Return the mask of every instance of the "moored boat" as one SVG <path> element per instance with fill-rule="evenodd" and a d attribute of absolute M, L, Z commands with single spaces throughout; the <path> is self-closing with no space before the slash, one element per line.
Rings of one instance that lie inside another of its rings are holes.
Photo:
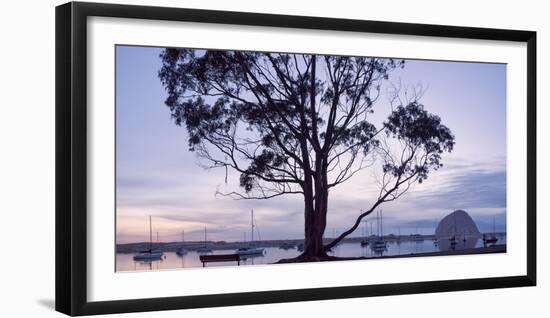
<path fill-rule="evenodd" d="M 254 246 L 254 230 L 255 226 L 254 217 L 254 212 L 255 211 L 251 210 L 251 239 L 250 243 L 248 247 L 242 247 L 236 250 L 235 253 L 242 256 L 252 256 L 256 255 L 257 256 L 262 255 L 264 254 L 264 250 L 265 249 Z"/>
<path fill-rule="evenodd" d="M 278 247 L 281 249 L 287 250 L 291 249 L 295 249 L 297 247 L 294 244 L 287 242 L 283 243 Z"/>
<path fill-rule="evenodd" d="M 424 241 L 424 239 L 423 235 L 420 234 L 418 230 L 418 226 L 416 226 L 415 230 L 415 234 L 413 234 L 411 239 L 415 242 L 420 243 Z"/>
<path fill-rule="evenodd" d="M 154 250 L 153 251 L 152 244 L 152 225 L 151 216 L 149 216 L 150 239 L 149 244 L 149 249 L 147 250 L 141 251 L 132 258 L 136 261 L 144 261 L 161 260 L 163 256 L 164 255 L 162 251 Z"/>
<path fill-rule="evenodd" d="M 179 248 L 176 253 L 178 256 L 182 256 L 188 253 L 187 249 L 183 246 Z M 185 233 L 186 232 L 182 231 L 182 244 L 184 244 L 185 240 Z"/>
<path fill-rule="evenodd" d="M 249 247 L 244 247 L 236 250 L 236 254 L 243 255 L 263 255 L 264 251 L 264 249 L 263 248 Z"/>
<path fill-rule="evenodd" d="M 164 255 L 162 251 L 158 251 L 147 250 L 137 253 L 139 254 L 134 255 L 133 259 L 136 261 L 143 261 L 158 260 L 162 259 L 163 255 Z"/>
<path fill-rule="evenodd" d="M 201 254 L 205 254 L 210 253 L 213 251 L 211 247 L 207 245 L 207 229 L 205 226 L 204 231 L 204 245 L 201 247 L 197 248 L 197 253 Z"/>
<path fill-rule="evenodd" d="M 483 234 L 483 241 L 485 245 L 490 244 L 495 244 L 498 240 L 495 230 L 495 219 L 493 216 L 493 233 L 489 235 Z"/>
<path fill-rule="evenodd" d="M 387 250 L 387 243 L 384 239 L 383 230 L 382 215 L 382 211 L 378 211 L 377 214 L 377 234 L 378 234 L 376 238 L 373 242 L 370 243 L 370 247 L 374 252 L 381 253 Z"/>
<path fill-rule="evenodd" d="M 367 226 L 368 222 L 369 221 L 365 220 L 363 222 L 364 225 L 362 231 L 363 229 L 363 234 L 362 232 L 363 237 L 362 241 L 360 243 L 361 246 L 364 247 L 369 245 L 369 241 L 367 235 Z"/>

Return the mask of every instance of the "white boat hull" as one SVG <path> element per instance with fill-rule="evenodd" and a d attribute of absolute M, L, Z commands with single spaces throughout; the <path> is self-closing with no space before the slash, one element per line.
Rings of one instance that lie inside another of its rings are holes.
<path fill-rule="evenodd" d="M 262 248 L 250 248 L 248 249 L 237 250 L 236 253 L 236 254 L 243 255 L 263 255 L 264 251 L 264 249 Z"/>
<path fill-rule="evenodd" d="M 210 248 L 199 248 L 198 250 L 197 248 L 197 253 L 211 253 L 213 250 Z"/>
<path fill-rule="evenodd" d="M 387 248 L 387 243 L 384 241 L 376 241 L 371 244 L 371 249 L 378 251 L 386 250 Z"/>
<path fill-rule="evenodd" d="M 176 253 L 178 254 L 176 255 L 182 256 L 188 253 L 188 251 L 187 250 L 182 248 L 183 249 L 179 249 Z"/>
<path fill-rule="evenodd" d="M 163 255 L 163 253 L 161 252 L 148 252 L 146 253 L 141 253 L 134 256 L 133 259 L 138 261 L 143 260 L 155 260 L 162 259 Z"/>

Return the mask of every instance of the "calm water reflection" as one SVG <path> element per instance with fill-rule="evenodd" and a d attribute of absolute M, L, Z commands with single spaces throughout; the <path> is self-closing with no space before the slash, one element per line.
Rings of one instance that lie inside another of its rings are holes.
<path fill-rule="evenodd" d="M 406 255 L 429 252 L 446 251 L 452 249 L 448 240 L 443 240 L 436 245 L 431 239 L 421 241 L 404 241 L 400 243 L 393 241 L 389 241 L 387 245 L 387 249 L 383 251 L 374 251 L 368 246 L 363 247 L 358 243 L 343 243 L 334 248 L 330 255 L 341 257 L 356 257 L 360 256 L 369 257 L 375 257 L 397 255 Z M 168 252 L 164 253 L 165 257 L 161 260 L 149 262 L 133 261 L 133 254 L 116 254 L 116 263 L 117 271 L 134 271 L 202 267 L 198 252 L 190 251 L 181 257 L 174 252 Z M 250 257 L 241 261 L 241 265 L 267 264 L 272 263 L 284 258 L 290 258 L 298 256 L 300 252 L 295 249 L 284 250 L 276 247 L 265 248 L 265 254 L 262 256 Z M 480 239 L 469 239 L 465 241 L 459 239 L 455 249 L 478 248 L 483 246 L 483 241 Z M 207 267 L 218 266 L 236 266 L 236 262 L 226 262 L 222 263 L 208 263 Z M 232 254 L 236 251 L 232 249 L 230 250 L 215 250 L 212 254 Z M 506 244 L 506 234 L 497 236 L 499 239 L 498 244 Z"/>

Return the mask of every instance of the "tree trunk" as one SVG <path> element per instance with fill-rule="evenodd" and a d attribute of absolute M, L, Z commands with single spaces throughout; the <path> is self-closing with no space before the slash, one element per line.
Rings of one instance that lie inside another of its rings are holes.
<path fill-rule="evenodd" d="M 327 207 L 328 201 L 327 155 L 319 144 L 317 128 L 317 115 L 315 109 L 316 87 L 316 56 L 312 54 L 311 61 L 311 93 L 310 100 L 313 135 L 312 145 L 315 152 L 315 168 L 314 173 L 309 166 L 309 157 L 303 158 L 306 166 L 304 197 L 305 201 L 305 232 L 304 251 L 298 258 L 309 260 L 321 259 L 329 257 L 326 253 L 323 238 L 326 226 Z M 307 121 L 305 115 L 305 106 L 301 114 L 303 131 L 307 131 Z M 303 146 L 302 151 L 303 154 L 308 153 L 308 148 Z M 306 139 L 302 145 L 306 145 Z"/>
<path fill-rule="evenodd" d="M 311 196 L 305 196 L 305 238 L 304 251 L 301 256 L 302 258 L 311 259 L 326 258 L 327 256 L 323 242 L 323 237 L 326 227 L 326 223 L 328 199 L 327 178 L 322 167 L 318 177 L 315 178 L 315 189 Z"/>
<path fill-rule="evenodd" d="M 304 250 L 301 256 L 304 258 L 320 258 L 327 257 L 324 246 L 323 241 L 323 237 L 326 224 L 326 210 L 319 215 L 318 211 L 306 211 L 306 220 L 310 221 L 305 223 L 306 231 L 304 247 Z"/>

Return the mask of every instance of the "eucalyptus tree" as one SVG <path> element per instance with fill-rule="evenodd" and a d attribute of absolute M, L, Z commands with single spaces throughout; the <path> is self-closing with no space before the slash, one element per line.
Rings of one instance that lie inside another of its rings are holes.
<path fill-rule="evenodd" d="M 380 58 L 210 50 L 178 49 L 170 48 L 161 52 L 162 65 L 158 75 L 167 92 L 166 104 L 176 125 L 187 127 L 189 148 L 210 168 L 232 169 L 240 173 L 239 190 L 224 194 L 237 199 L 268 199 L 285 195 L 299 195 L 303 197 L 305 246 L 300 259 L 325 258 L 328 250 L 354 231 L 363 219 L 385 202 L 396 200 L 416 182 L 423 182 L 430 172 L 441 167 L 441 155 L 454 149 L 454 137 L 450 129 L 441 123 L 441 118 L 428 112 L 416 97 L 401 103 L 395 94 L 386 118 L 377 128 L 372 119 L 383 84 L 395 68 L 404 68 L 404 61 Z M 376 184 L 378 194 L 350 223 L 350 227 L 326 245 L 322 242 L 327 220 L 329 193 L 331 189 L 349 180 L 364 169 L 377 169 L 380 176 L 377 180 L 364 180 Z"/>

